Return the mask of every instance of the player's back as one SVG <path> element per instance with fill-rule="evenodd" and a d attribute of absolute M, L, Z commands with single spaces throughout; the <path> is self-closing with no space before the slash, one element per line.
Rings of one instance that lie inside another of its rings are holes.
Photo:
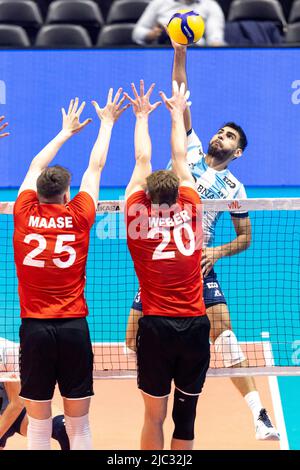
<path fill-rule="evenodd" d="M 202 278 L 200 269 L 202 237 L 200 199 L 195 190 L 188 187 L 180 187 L 179 197 L 176 205 L 169 210 L 156 210 L 147 197 L 144 191 L 138 191 L 128 198 L 126 209 L 127 223 L 127 240 L 141 288 L 141 296 L 144 315 L 189 316 L 205 315 L 205 310 L 202 295 Z"/>
<path fill-rule="evenodd" d="M 19 284 L 19 291 L 21 310 L 21 317 L 42 318 L 80 317 L 87 316 L 87 306 L 84 298 L 85 272 L 89 242 L 89 233 L 95 217 L 95 207 L 92 198 L 85 192 L 79 192 L 71 202 L 65 205 L 57 204 L 40 204 L 35 191 L 28 190 L 22 192 L 17 199 L 14 208 L 14 252 Z"/>

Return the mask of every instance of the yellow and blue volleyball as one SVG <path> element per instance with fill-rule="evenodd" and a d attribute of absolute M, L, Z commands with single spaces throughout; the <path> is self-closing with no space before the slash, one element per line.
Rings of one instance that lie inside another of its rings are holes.
<path fill-rule="evenodd" d="M 168 33 L 172 40 L 179 44 L 186 45 L 198 42 L 202 37 L 205 30 L 205 26 L 203 18 L 199 14 L 192 10 L 188 10 L 180 10 L 173 15 L 169 21 L 167 27 Z"/>

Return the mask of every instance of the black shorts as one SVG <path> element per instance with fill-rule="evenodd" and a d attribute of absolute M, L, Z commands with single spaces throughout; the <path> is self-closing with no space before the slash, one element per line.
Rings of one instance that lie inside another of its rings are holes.
<path fill-rule="evenodd" d="M 62 396 L 69 399 L 78 399 L 93 396 L 93 354 L 88 325 L 85 318 L 57 319 L 29 319 L 23 319 L 20 328 L 20 367 L 21 389 L 20 396 L 26 399 L 37 401 L 47 401 L 52 399 L 55 386 L 57 381 Z"/>
<path fill-rule="evenodd" d="M 206 309 L 213 306 L 220 304 L 225 304 L 227 303 L 218 280 L 216 272 L 212 269 L 209 273 L 208 276 L 203 279 L 203 297 Z M 132 308 L 138 311 L 142 312 L 142 307 L 140 287 L 137 293 L 132 304 Z"/>
<path fill-rule="evenodd" d="M 209 341 L 210 323 L 207 316 L 191 317 L 180 317 L 148 316 L 140 318 L 137 336 L 137 345 L 138 387 L 145 393 L 155 397 L 163 397 L 170 394 L 172 380 L 174 379 L 175 387 L 186 394 L 196 395 L 200 394 L 204 383 L 210 359 L 210 346 Z"/>
<path fill-rule="evenodd" d="M 20 435 L 20 428 L 23 420 L 26 415 L 26 410 L 24 407 L 23 409 L 19 415 L 14 422 L 2 437 L 1 439 L 0 437 L 0 447 L 3 448 L 6 446 L 6 442 L 8 438 L 12 437 L 15 433 L 19 433 Z"/>

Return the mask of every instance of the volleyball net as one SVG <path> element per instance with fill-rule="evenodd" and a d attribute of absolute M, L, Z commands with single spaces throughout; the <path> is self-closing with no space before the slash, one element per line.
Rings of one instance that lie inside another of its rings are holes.
<path fill-rule="evenodd" d="M 204 216 L 222 212 L 216 230 L 215 246 L 227 243 L 236 237 L 230 213 L 249 211 L 252 228 L 252 241 L 250 247 L 242 253 L 219 260 L 214 267 L 227 302 L 232 328 L 248 361 L 248 367 L 225 368 L 222 357 L 211 344 L 211 362 L 208 375 L 229 376 L 262 375 L 300 375 L 300 198 L 290 199 L 203 200 Z M 88 319 L 94 350 L 94 378 L 136 377 L 136 356 L 128 351 L 125 343 L 127 323 L 131 306 L 138 288 L 138 283 L 127 247 L 124 219 L 124 201 L 99 201 L 96 220 L 92 230 L 87 268 L 86 297 L 90 313 Z M 19 306 L 12 244 L 13 226 L 12 211 L 14 205 L 10 203 L 0 203 L 0 338 L 0 380 L 13 380 L 18 376 Z M 10 341 L 5 348 L 5 340 Z"/>

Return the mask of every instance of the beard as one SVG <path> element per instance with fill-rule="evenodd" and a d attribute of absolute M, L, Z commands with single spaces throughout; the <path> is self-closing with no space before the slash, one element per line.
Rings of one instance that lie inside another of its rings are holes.
<path fill-rule="evenodd" d="M 221 162 L 225 161 L 229 158 L 233 156 L 235 152 L 235 150 L 224 150 L 220 145 L 216 146 L 215 144 L 214 146 L 215 142 L 211 143 L 210 142 L 207 154 L 215 158 L 219 161 Z"/>

